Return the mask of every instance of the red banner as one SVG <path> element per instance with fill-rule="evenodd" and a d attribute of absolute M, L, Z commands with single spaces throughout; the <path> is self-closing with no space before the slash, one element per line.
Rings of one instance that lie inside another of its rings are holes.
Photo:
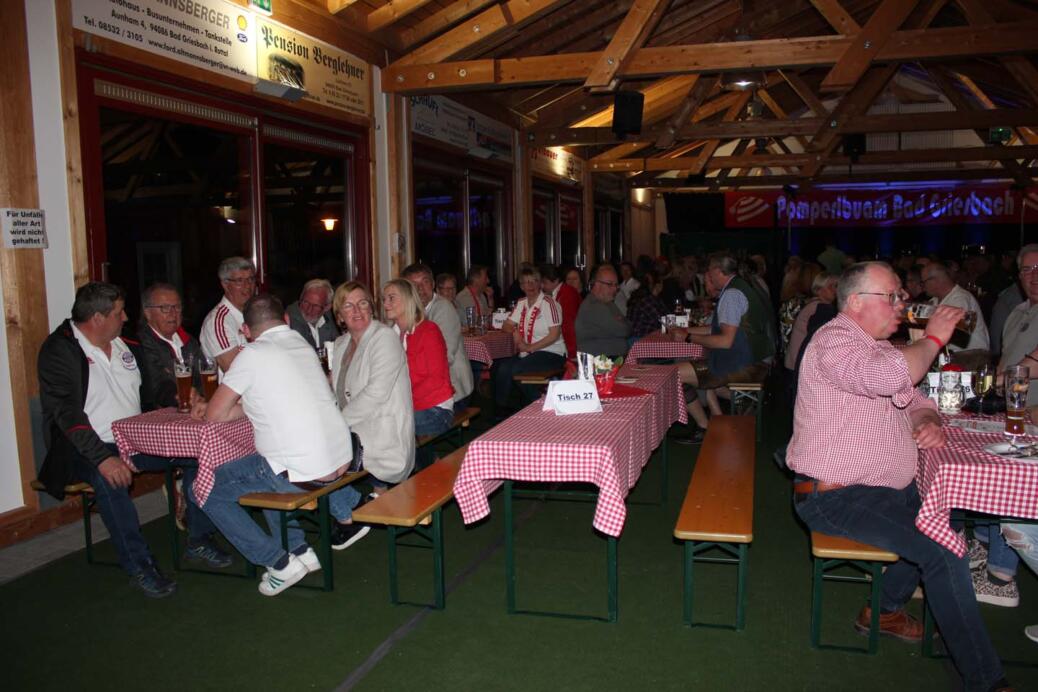
<path fill-rule="evenodd" d="M 1026 207 L 1028 219 L 1038 219 L 1038 187 L 1024 191 L 1004 186 L 955 186 L 943 188 L 853 190 L 814 189 L 801 191 L 795 198 L 778 191 L 734 191 L 725 193 L 725 224 L 728 228 L 785 226 L 791 216 L 793 225 L 799 227 L 874 227 L 943 224 L 990 223 L 1018 223 Z"/>

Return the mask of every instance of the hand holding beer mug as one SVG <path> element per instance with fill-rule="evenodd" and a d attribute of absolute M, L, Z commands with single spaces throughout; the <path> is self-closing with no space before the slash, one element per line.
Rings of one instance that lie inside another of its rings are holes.
<path fill-rule="evenodd" d="M 1029 384 L 1029 369 L 1024 366 L 1011 366 L 1004 371 L 1004 384 L 1006 403 L 1005 434 L 1011 438 L 1011 446 L 1015 447 L 1016 437 L 1024 434 L 1025 430 L 1024 420 L 1028 396 Z"/>
<path fill-rule="evenodd" d="M 938 309 L 952 306 L 939 306 L 928 303 L 906 303 L 905 308 L 905 321 L 914 327 L 925 328 Z M 954 328 L 971 335 L 977 324 L 977 312 L 962 310 L 962 316 L 956 323 Z"/>
<path fill-rule="evenodd" d="M 178 360 L 174 360 L 174 366 L 177 388 L 178 411 L 182 413 L 188 413 L 191 409 L 192 377 L 192 371 L 191 364 Z"/>
<path fill-rule="evenodd" d="M 203 391 L 203 395 L 206 401 L 210 401 L 218 386 L 217 377 L 217 366 L 215 360 L 200 352 L 197 360 Z"/>

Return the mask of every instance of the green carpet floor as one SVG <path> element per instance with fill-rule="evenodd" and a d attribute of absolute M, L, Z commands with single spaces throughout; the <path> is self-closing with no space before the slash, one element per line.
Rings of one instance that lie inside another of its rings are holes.
<path fill-rule="evenodd" d="M 253 581 L 188 573 L 178 575 L 179 592 L 163 601 L 151 601 L 130 590 L 119 568 L 87 565 L 79 552 L 0 588 L 4 690 L 217 690 L 330 690 L 351 679 L 358 690 L 629 690 L 651 689 L 766 690 L 955 690 L 948 662 L 921 658 L 919 648 L 884 639 L 876 657 L 809 648 L 810 568 L 808 541 L 791 510 L 789 484 L 770 457 L 786 426 L 786 411 L 770 410 L 766 442 L 760 447 L 756 475 L 755 540 L 750 551 L 747 622 L 743 632 L 681 626 L 681 546 L 670 537 L 697 448 L 671 444 L 670 500 L 666 507 L 632 505 L 619 546 L 620 616 L 617 624 L 505 614 L 501 498 L 493 498 L 489 520 L 466 528 L 453 504 L 444 511 L 448 580 L 456 582 L 443 612 L 388 604 L 385 531 L 376 530 L 349 550 L 335 554 L 336 589 L 332 594 L 295 588 L 274 599 L 260 597 Z M 592 504 L 522 500 L 517 507 L 522 522 L 517 533 L 520 607 L 605 614 L 605 541 L 591 530 Z M 1015 609 L 981 606 L 1002 657 L 1038 664 L 1038 646 L 1023 637 L 1024 626 L 1038 623 L 1038 580 L 1021 566 L 1022 605 Z M 696 619 L 730 621 L 734 616 L 734 567 L 697 565 Z M 831 643 L 862 644 L 850 626 L 867 593 L 863 585 L 829 584 L 823 639 Z M 407 550 L 401 554 L 402 597 L 417 600 L 429 599 L 431 568 L 429 551 Z M 654 457 L 631 498 L 650 501 L 658 494 L 660 465 Z M 164 518 L 145 527 L 146 536 L 162 563 L 168 564 Z M 1010 667 L 1007 674 L 1022 690 L 1038 688 L 1038 669 Z M 98 548 L 99 557 L 114 557 L 107 542 Z"/>

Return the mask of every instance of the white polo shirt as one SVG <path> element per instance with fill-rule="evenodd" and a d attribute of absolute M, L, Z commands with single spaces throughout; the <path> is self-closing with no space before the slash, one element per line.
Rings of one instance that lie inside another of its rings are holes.
<path fill-rule="evenodd" d="M 203 322 L 199 338 L 202 348 L 206 355 L 214 359 L 219 355 L 231 350 L 243 347 L 248 342 L 242 332 L 243 314 L 224 296 L 220 302 L 210 311 Z"/>
<path fill-rule="evenodd" d="M 88 383 L 84 409 L 92 427 L 103 442 L 114 443 L 111 427 L 112 422 L 141 413 L 140 395 L 141 375 L 136 358 L 119 336 L 111 342 L 111 358 L 103 350 L 92 344 L 73 322 L 72 331 L 88 362 Z"/>
<path fill-rule="evenodd" d="M 245 413 L 254 427 L 256 449 L 266 460 L 275 474 L 287 470 L 290 481 L 308 481 L 328 475 L 352 459 L 349 429 L 342 416 L 314 350 L 302 336 L 285 324 L 268 329 L 241 351 L 222 382 L 239 395 Z"/>
<path fill-rule="evenodd" d="M 562 310 L 556 301 L 542 292 L 531 309 L 526 298 L 519 301 L 508 319 L 515 324 L 523 340 L 529 343 L 534 343 L 546 337 L 550 328 L 560 326 L 562 321 Z M 560 331 L 559 338 L 554 342 L 539 350 L 549 353 L 554 353 L 566 356 L 566 347 Z M 520 353 L 521 358 L 529 353 Z"/>

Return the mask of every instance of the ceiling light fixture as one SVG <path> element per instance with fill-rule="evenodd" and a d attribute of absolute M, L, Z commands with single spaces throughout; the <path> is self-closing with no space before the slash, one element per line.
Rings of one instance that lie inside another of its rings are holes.
<path fill-rule="evenodd" d="M 720 75 L 720 86 L 723 90 L 734 91 L 744 91 L 758 88 L 764 85 L 766 81 L 766 77 L 762 71 L 754 69 L 742 69 L 729 72 L 725 72 Z M 740 34 L 735 37 L 735 42 L 743 42 L 752 40 L 750 36 L 746 34 Z"/>
<path fill-rule="evenodd" d="M 333 231 L 338 220 L 337 218 L 324 218 L 320 220 L 325 230 L 329 232 Z"/>

